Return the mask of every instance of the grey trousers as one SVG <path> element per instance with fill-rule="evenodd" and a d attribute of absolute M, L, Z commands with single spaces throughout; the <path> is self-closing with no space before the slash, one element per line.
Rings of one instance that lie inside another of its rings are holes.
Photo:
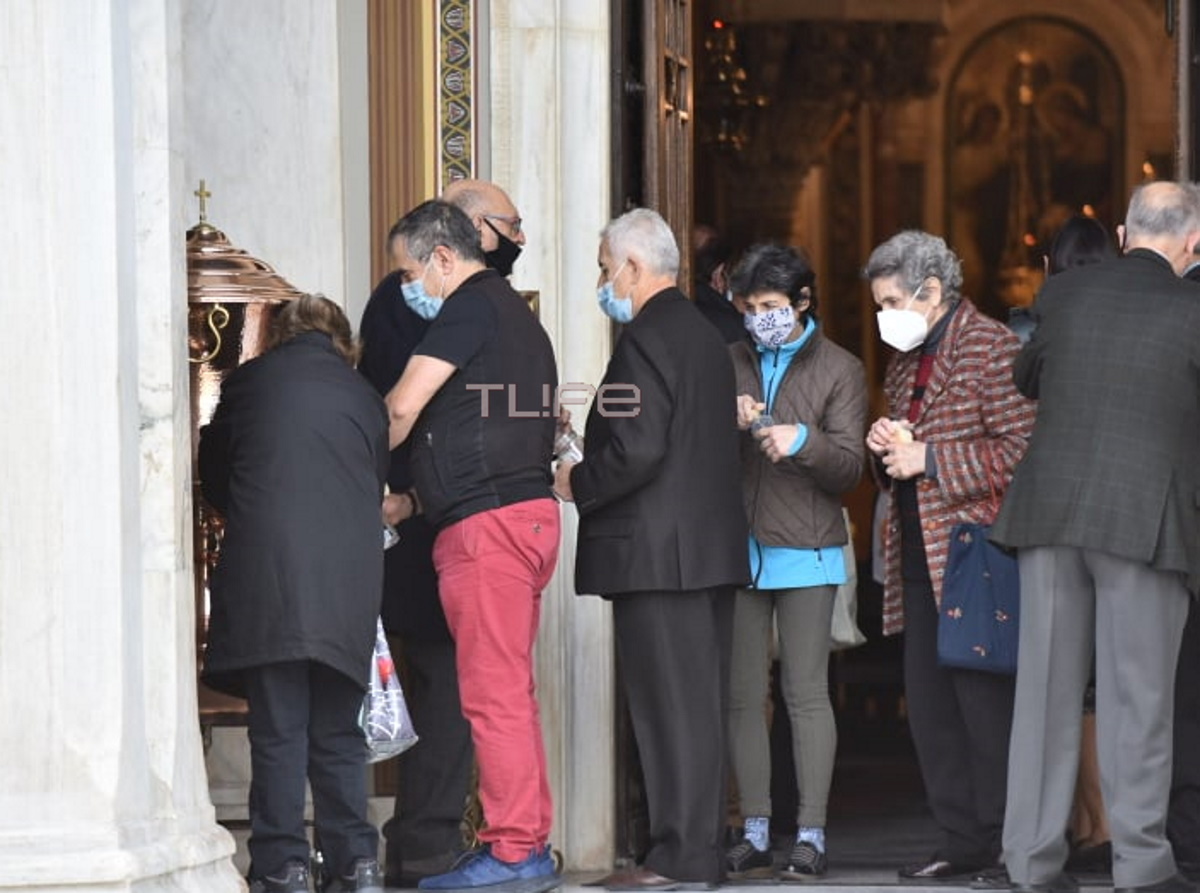
<path fill-rule="evenodd" d="M 1065 836 L 1079 761 L 1082 718 L 1080 708 L 1095 649 L 1098 749 L 1103 792 L 1112 832 L 1114 886 L 1129 887 L 1156 883 L 1174 875 L 1176 868 L 1164 831 L 1171 783 L 1173 702 L 1176 663 L 1188 610 L 1188 596 L 1180 576 L 1096 551 L 1065 547 L 1023 549 L 1019 557 L 1022 592 L 1019 665 L 1008 777 L 1008 801 L 1004 832 L 1005 861 L 1014 884 L 1046 884 L 1061 872 L 1069 851 Z"/>
<path fill-rule="evenodd" d="M 771 624 L 773 615 L 778 626 L 782 692 L 791 724 L 795 770 L 799 791 L 797 823 L 802 827 L 824 827 L 837 741 L 836 727 L 828 689 L 830 626 L 836 586 L 829 585 L 785 590 L 738 590 L 734 610 L 729 727 L 731 755 L 743 816 L 771 816 L 770 787 L 770 752 L 766 711 L 768 700 Z"/>

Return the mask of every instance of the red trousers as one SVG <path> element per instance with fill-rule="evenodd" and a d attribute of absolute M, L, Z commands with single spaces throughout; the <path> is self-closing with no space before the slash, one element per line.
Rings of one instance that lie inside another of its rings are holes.
<path fill-rule="evenodd" d="M 553 499 L 538 499 L 475 514 L 439 532 L 433 552 L 441 600 L 456 649 L 461 705 L 472 731 L 479 767 L 480 797 L 487 825 L 479 837 L 501 861 L 518 862 L 547 843 L 553 816 L 532 660 L 539 620 L 541 594 L 555 570 L 560 536 L 559 506 Z"/>

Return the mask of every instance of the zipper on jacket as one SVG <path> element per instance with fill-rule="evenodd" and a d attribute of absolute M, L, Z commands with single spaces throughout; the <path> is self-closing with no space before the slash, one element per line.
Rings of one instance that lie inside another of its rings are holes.
<path fill-rule="evenodd" d="M 777 347 L 773 352 L 773 361 L 770 381 L 763 389 L 763 399 L 766 414 L 770 415 L 771 407 L 769 399 L 770 393 L 770 385 L 774 383 L 777 372 L 779 350 Z M 750 589 L 757 589 L 759 580 L 764 569 L 763 546 L 756 535 L 754 539 L 758 554 L 758 566 L 750 585 Z M 753 501 L 754 509 L 752 522 L 757 519 L 758 500 L 763 474 L 762 458 L 760 455 L 757 467 L 757 473 L 755 483 L 755 492 Z M 759 373 L 761 377 L 761 363 L 759 363 Z"/>
<path fill-rule="evenodd" d="M 771 391 L 771 387 L 774 383 L 777 375 L 777 371 L 779 354 L 779 348 L 773 350 L 773 361 L 771 373 L 771 378 L 764 388 L 764 403 L 766 407 L 765 411 L 769 416 L 772 410 L 773 398 Z"/>

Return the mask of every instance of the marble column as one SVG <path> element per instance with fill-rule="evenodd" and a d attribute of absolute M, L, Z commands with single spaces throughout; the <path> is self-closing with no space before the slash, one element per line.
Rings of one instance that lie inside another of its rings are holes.
<path fill-rule="evenodd" d="M 497 181 L 512 195 L 522 214 L 528 242 L 512 276 L 516 288 L 539 290 L 541 318 L 555 346 L 561 382 L 599 383 L 611 349 L 610 326 L 596 306 L 598 232 L 611 217 L 608 90 L 609 78 L 608 4 L 585 0 L 493 0 L 487 5 L 488 29 L 476 38 L 488 41 L 487 131 L 480 134 L 480 175 Z M 576 597 L 573 582 L 577 514 L 572 506 L 563 506 L 564 536 L 558 572 L 544 598 L 536 667 L 556 810 L 552 843 L 563 851 L 569 871 L 611 868 L 615 844 L 614 786 L 614 658 L 609 605 L 595 597 Z M 587 408 L 574 411 L 580 428 Z"/>
<path fill-rule="evenodd" d="M 244 888 L 230 861 L 234 842 L 217 824 L 208 797 L 196 711 L 190 559 L 189 430 L 185 345 L 184 186 L 179 148 L 180 16 L 177 0 L 46 0 L 4 6 L 0 19 L 0 53 L 5 99 L 0 108 L 0 183 L 8 232 L 0 276 L 0 419 L 0 463 L 5 480 L 0 506 L 0 891 L 235 891 Z"/>

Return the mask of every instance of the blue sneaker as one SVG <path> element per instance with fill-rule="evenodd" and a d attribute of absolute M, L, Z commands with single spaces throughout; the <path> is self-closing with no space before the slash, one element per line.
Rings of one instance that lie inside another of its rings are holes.
<path fill-rule="evenodd" d="M 561 877 L 556 870 L 549 846 L 532 851 L 527 858 L 517 863 L 504 862 L 493 856 L 488 846 L 468 853 L 448 872 L 422 879 L 418 885 L 418 889 L 442 891 L 472 891 L 485 889 L 490 893 L 545 893 L 561 885 Z"/>

